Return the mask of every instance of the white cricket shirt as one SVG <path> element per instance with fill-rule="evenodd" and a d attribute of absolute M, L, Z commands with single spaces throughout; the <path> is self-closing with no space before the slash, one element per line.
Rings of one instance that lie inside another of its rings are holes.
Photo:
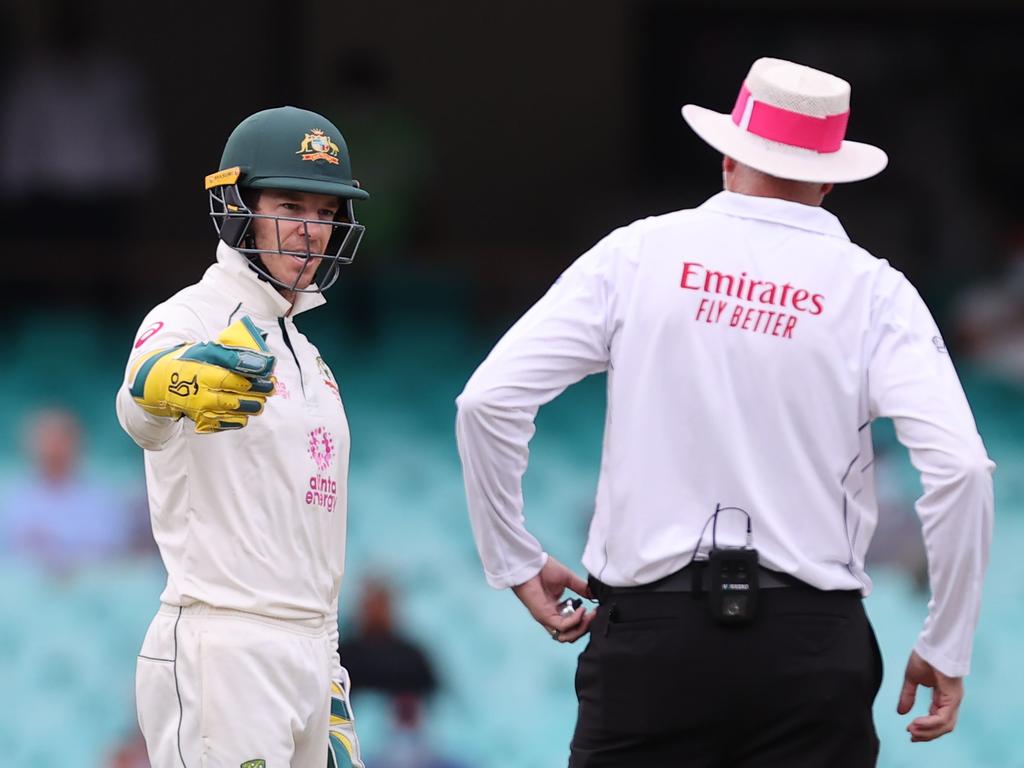
<path fill-rule="evenodd" d="M 300 294 L 290 317 L 285 315 L 292 306 L 271 285 L 258 279 L 242 255 L 220 242 L 216 260 L 199 283 L 186 288 L 152 310 L 143 321 L 128 362 L 147 352 L 189 341 L 212 341 L 233 322 L 247 314 L 266 336 L 266 342 L 275 359 L 276 393 L 268 399 L 263 413 L 250 418 L 244 429 L 211 434 L 195 434 L 193 421 L 152 416 L 133 402 L 127 381 L 117 395 L 117 412 L 123 428 L 145 451 L 145 466 L 153 532 L 169 577 L 161 601 L 176 606 L 197 602 L 285 619 L 325 618 L 337 646 L 337 600 L 344 567 L 350 434 L 337 383 L 315 346 L 296 328 L 292 316 L 325 302 L 319 294 Z"/>
<path fill-rule="evenodd" d="M 586 570 L 613 587 L 646 584 L 677 571 L 711 546 L 710 525 L 700 543 L 701 532 L 717 505 L 742 507 L 752 518 L 753 542 L 765 567 L 787 572 L 820 589 L 871 591 L 863 561 L 877 521 L 869 423 L 890 416 L 922 479 L 924 491 L 916 506 L 924 528 L 933 598 L 916 650 L 949 676 L 967 673 L 992 528 L 992 469 L 959 381 L 933 319 L 920 296 L 901 273 L 852 244 L 835 216 L 818 207 L 722 191 L 697 208 L 645 219 L 613 232 L 577 260 L 495 346 L 458 397 L 457 433 L 473 530 L 489 584 L 499 588 L 520 584 L 538 573 L 547 556 L 524 525 L 521 483 L 537 408 L 589 373 L 608 371 L 608 409 L 595 508 L 583 557 Z M 735 546 L 745 543 L 745 517 L 726 511 L 718 517 L 717 543 Z"/>

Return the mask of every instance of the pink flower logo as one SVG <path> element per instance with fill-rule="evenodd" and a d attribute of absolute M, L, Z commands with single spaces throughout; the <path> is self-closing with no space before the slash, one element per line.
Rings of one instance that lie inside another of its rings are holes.
<path fill-rule="evenodd" d="M 323 427 L 319 427 L 309 433 L 309 453 L 318 468 L 322 472 L 326 472 L 329 468 L 333 460 L 335 452 L 335 448 L 333 440 L 329 432 Z"/>

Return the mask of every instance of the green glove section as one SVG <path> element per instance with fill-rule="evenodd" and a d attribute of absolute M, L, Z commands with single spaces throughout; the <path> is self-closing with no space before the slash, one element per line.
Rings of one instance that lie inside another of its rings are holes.
<path fill-rule="evenodd" d="M 331 711 L 329 725 L 329 744 L 327 764 L 327 768 L 362 768 L 363 764 L 359 756 L 359 751 L 354 728 L 353 718 L 342 687 L 336 682 L 332 682 L 331 689 Z"/>
<path fill-rule="evenodd" d="M 224 330 L 214 342 L 184 344 L 151 352 L 139 358 L 131 369 L 131 395 L 140 406 L 150 414 L 177 419 L 185 415 L 194 422 L 197 434 L 243 428 L 250 417 L 262 412 L 266 399 L 274 393 L 272 373 L 276 360 L 267 347 L 259 330 L 249 317 L 245 316 Z"/>

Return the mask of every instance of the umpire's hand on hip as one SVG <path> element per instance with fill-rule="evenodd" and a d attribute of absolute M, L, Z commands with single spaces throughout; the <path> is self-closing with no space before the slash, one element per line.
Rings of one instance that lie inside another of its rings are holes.
<path fill-rule="evenodd" d="M 517 597 L 525 605 L 537 622 L 541 624 L 552 638 L 560 642 L 574 642 L 589 631 L 589 626 L 595 615 L 594 611 L 588 611 L 582 606 L 578 608 L 569 616 L 560 616 L 557 604 L 566 588 L 586 598 L 592 598 L 586 582 L 565 566 L 550 556 L 539 573 L 528 581 L 512 588 Z"/>
<path fill-rule="evenodd" d="M 918 684 L 934 689 L 928 715 L 915 718 L 907 728 L 913 742 L 930 741 L 952 731 L 955 726 L 959 707 L 964 694 L 963 681 L 961 677 L 947 677 L 922 658 L 915 652 L 911 653 L 906 669 L 904 681 L 897 708 L 899 714 L 906 714 L 913 708 Z"/>
<path fill-rule="evenodd" d="M 151 352 L 134 361 L 130 374 L 130 392 L 136 403 L 150 414 L 177 419 L 185 416 L 192 420 L 198 433 L 208 433 L 245 427 L 249 417 L 261 413 L 267 397 L 274 393 L 274 381 L 271 375 L 276 361 L 257 328 L 247 316 L 223 330 L 215 342 L 184 344 Z"/>

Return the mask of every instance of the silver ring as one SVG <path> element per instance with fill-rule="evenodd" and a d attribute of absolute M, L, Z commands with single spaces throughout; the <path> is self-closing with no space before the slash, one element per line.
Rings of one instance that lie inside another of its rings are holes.
<path fill-rule="evenodd" d="M 552 638 L 553 639 L 558 640 L 558 635 L 560 634 L 559 630 L 555 628 L 551 628 L 550 630 L 549 628 L 549 633 Z"/>

